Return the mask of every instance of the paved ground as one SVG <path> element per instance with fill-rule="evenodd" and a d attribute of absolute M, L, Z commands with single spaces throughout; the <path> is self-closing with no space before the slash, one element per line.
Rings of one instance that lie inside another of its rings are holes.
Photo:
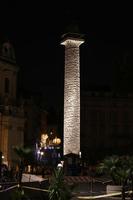
<path fill-rule="evenodd" d="M 97 182 L 93 183 L 94 182 L 90 182 L 86 183 L 78 183 L 74 189 L 74 193 L 76 193 L 80 195 L 85 195 L 94 196 L 102 194 L 105 194 L 106 192 L 106 184 L 101 183 Z"/>
<path fill-rule="evenodd" d="M 90 197 L 90 199 L 94 199 L 93 198 L 100 200 L 122 200 L 122 197 L 120 196 L 104 197 L 100 197 L 101 194 L 101 196 L 106 195 L 106 185 L 110 183 L 107 180 L 107 182 L 103 180 L 102 181 L 98 179 L 93 182 L 85 183 L 83 183 L 77 184 L 76 188 L 74 189 L 74 193 L 77 198 L 78 196 L 83 197 Z M 126 200 L 130 200 L 131 199 L 130 197 L 132 196 L 128 196 L 127 195 Z M 75 199 L 73 200 L 77 199 L 76 197 Z"/>
<path fill-rule="evenodd" d="M 73 200 L 77 200 L 77 196 L 96 196 L 104 194 L 106 194 L 106 186 L 109 182 L 109 179 L 101 178 L 94 178 L 96 179 L 92 179 L 92 181 L 89 181 L 85 183 L 76 183 L 73 192 L 74 196 Z M 35 200 L 46 200 L 48 199 L 46 193 L 38 190 L 32 190 L 25 188 L 25 193 L 29 195 L 27 196 L 30 196 L 30 199 Z M 36 182 L 32 183 L 33 182 L 23 183 L 23 184 L 28 186 L 31 187 L 42 189 L 47 188 L 48 184 L 48 182 L 46 183 L 45 181 L 41 183 L 40 182 Z M 11 196 L 11 191 L 7 191 L 9 192 L 5 192 L 1 193 L 0 191 L 0 200 L 5 199 L 5 200 L 9 200 Z M 104 198 L 97 198 L 100 200 L 117 200 L 118 198 L 114 197 L 108 197 Z M 121 197 L 119 198 L 120 199 L 121 199 Z"/>
<path fill-rule="evenodd" d="M 106 186 L 107 185 L 98 182 L 92 183 L 93 182 L 89 182 L 87 183 L 77 183 L 74 188 L 73 192 L 74 196 L 86 196 L 91 195 L 95 196 L 99 194 L 105 194 Z M 24 188 L 25 193 L 33 200 L 43 200 L 48 198 L 45 198 L 46 194 L 45 192 L 34 190 L 32 190 Z M 41 184 L 38 182 L 33 182 L 35 183 L 30 182 L 28 183 L 23 183 L 23 185 L 26 185 L 30 187 L 38 188 L 42 189 L 46 188 L 47 185 L 46 182 L 44 182 Z M 14 189 L 13 190 L 4 192 L 2 194 L 0 191 L 0 200 L 4 199 L 6 200 L 10 199 L 11 195 L 11 194 Z M 76 199 L 78 198 L 73 198 Z"/>

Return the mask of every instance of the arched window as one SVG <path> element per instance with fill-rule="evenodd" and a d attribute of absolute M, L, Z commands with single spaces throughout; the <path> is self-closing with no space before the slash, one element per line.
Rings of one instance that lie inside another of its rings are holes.
<path fill-rule="evenodd" d="M 9 93 L 9 79 L 7 78 L 5 78 L 5 93 Z"/>

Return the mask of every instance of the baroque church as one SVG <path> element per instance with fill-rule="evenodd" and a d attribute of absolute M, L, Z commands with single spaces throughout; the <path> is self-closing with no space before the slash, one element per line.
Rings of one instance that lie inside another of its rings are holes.
<path fill-rule="evenodd" d="M 2 162 L 8 165 L 9 166 L 16 162 L 18 158 L 17 157 L 13 149 L 13 147 L 18 146 L 23 146 L 24 140 L 24 123 L 25 123 L 23 106 L 22 104 L 18 102 L 17 95 L 17 79 L 19 68 L 17 64 L 16 65 L 15 53 L 13 48 L 10 42 L 6 41 L 0 44 L 0 150 L 2 153 Z"/>

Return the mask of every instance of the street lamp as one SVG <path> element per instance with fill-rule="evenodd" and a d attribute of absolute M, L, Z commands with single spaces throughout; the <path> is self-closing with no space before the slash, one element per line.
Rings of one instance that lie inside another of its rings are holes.
<path fill-rule="evenodd" d="M 58 169 L 62 169 L 63 168 L 63 164 L 62 163 L 58 163 L 57 167 Z"/>
<path fill-rule="evenodd" d="M 79 158 L 81 158 L 81 150 L 79 153 Z"/>

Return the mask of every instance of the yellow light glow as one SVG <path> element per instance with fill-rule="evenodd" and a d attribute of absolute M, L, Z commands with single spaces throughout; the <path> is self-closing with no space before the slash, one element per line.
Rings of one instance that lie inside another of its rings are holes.
<path fill-rule="evenodd" d="M 42 134 L 41 137 L 41 147 L 45 147 L 47 142 L 48 136 L 47 134 Z"/>
<path fill-rule="evenodd" d="M 53 139 L 53 144 L 58 145 L 61 143 L 61 139 L 56 137 Z"/>

